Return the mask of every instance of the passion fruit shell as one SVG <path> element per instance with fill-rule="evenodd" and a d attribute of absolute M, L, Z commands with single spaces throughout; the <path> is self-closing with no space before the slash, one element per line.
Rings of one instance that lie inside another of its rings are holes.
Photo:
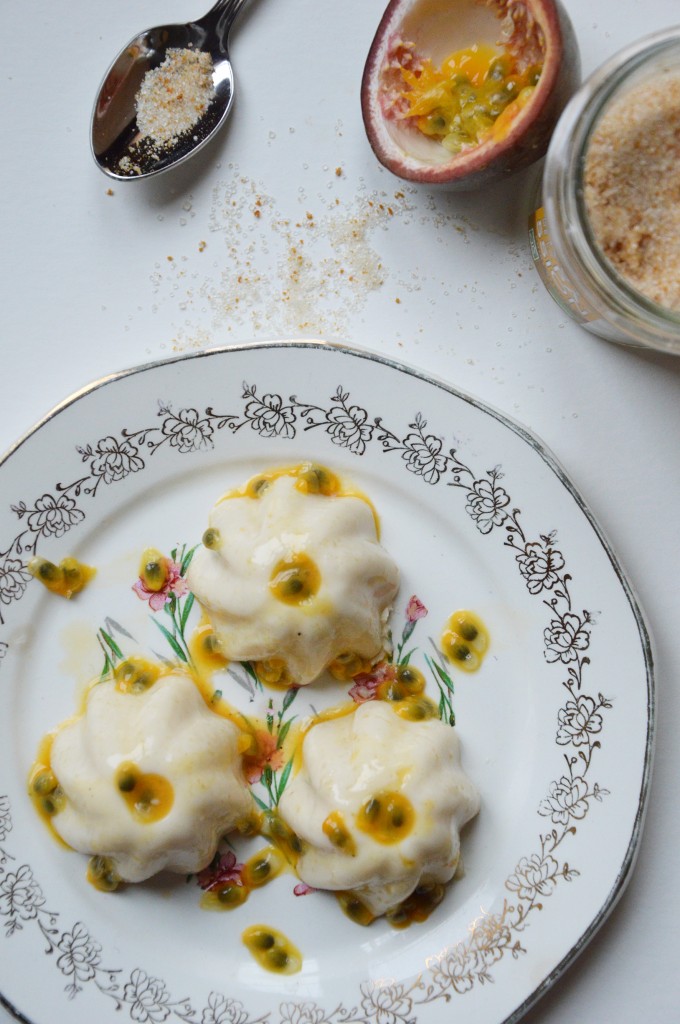
<path fill-rule="evenodd" d="M 580 62 L 578 46 L 571 21 L 559 0 L 391 0 L 382 18 L 368 55 L 361 85 L 362 112 L 368 139 L 379 161 L 394 174 L 405 180 L 452 190 L 473 190 L 508 176 L 536 161 L 545 153 L 555 125 L 563 109 L 580 82 Z M 437 67 L 453 52 L 481 44 L 494 46 L 507 53 L 520 66 L 542 65 L 540 76 L 531 96 L 503 133 L 488 132 L 476 143 L 464 146 L 459 153 L 450 153 L 439 139 L 426 136 L 407 114 L 408 106 L 403 99 L 405 87 L 402 71 L 404 54 L 430 59 Z"/>

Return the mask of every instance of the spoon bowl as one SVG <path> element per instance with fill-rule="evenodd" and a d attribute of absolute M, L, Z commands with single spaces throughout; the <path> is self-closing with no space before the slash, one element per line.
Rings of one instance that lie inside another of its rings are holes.
<path fill-rule="evenodd" d="M 91 147 L 95 161 L 104 173 L 117 180 L 145 178 L 162 172 L 186 160 L 204 146 L 224 123 L 231 109 L 234 93 L 234 76 L 228 53 L 228 39 L 231 26 L 247 0 L 219 0 L 204 17 L 190 23 L 160 26 L 139 33 L 126 45 L 111 65 L 99 89 L 91 120 Z M 169 49 L 201 51 L 209 54 L 213 63 L 212 78 L 214 95 L 205 111 L 193 126 L 165 145 L 156 145 L 153 139 L 142 136 L 137 123 L 136 99 L 146 74 L 162 64 Z"/>

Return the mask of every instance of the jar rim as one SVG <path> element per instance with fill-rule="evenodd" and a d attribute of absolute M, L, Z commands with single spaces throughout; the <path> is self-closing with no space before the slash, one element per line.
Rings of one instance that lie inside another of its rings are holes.
<path fill-rule="evenodd" d="M 679 350 L 680 346 L 680 314 L 657 303 L 634 288 L 616 271 L 597 244 L 585 206 L 583 175 L 585 156 L 592 133 L 603 111 L 635 73 L 641 72 L 677 49 L 677 68 L 680 73 L 680 25 L 643 38 L 618 52 L 588 77 L 566 107 L 556 127 L 546 157 L 543 179 L 544 206 L 549 223 L 558 215 L 565 224 L 564 232 L 550 234 L 556 254 L 563 263 L 578 262 L 587 273 L 580 285 L 585 300 L 598 314 L 638 342 L 640 332 L 646 343 L 656 347 Z"/>

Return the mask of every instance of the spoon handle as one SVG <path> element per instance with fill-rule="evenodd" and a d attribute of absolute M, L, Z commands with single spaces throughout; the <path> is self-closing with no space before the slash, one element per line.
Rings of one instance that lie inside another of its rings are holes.
<path fill-rule="evenodd" d="M 242 8 L 249 0 L 218 0 L 200 21 L 206 28 L 210 27 L 215 31 L 219 39 L 226 44 L 229 32 L 234 21 Z"/>

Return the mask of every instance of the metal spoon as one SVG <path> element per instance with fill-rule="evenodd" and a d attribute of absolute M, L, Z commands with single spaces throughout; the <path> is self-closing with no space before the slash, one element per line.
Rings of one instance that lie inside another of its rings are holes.
<path fill-rule="evenodd" d="M 187 159 L 204 146 L 226 120 L 233 101 L 234 77 L 227 49 L 229 33 L 234 21 L 247 0 L 218 0 L 211 10 L 197 21 L 153 28 L 137 35 L 126 45 L 109 69 L 98 92 L 91 121 L 91 146 L 94 158 L 103 172 L 115 179 L 142 178 L 157 174 Z M 168 48 L 200 50 L 210 54 L 214 68 L 212 77 L 215 94 L 206 111 L 192 128 L 164 146 L 154 144 L 154 140 L 142 137 L 136 122 L 136 97 L 146 73 L 164 62 Z"/>

